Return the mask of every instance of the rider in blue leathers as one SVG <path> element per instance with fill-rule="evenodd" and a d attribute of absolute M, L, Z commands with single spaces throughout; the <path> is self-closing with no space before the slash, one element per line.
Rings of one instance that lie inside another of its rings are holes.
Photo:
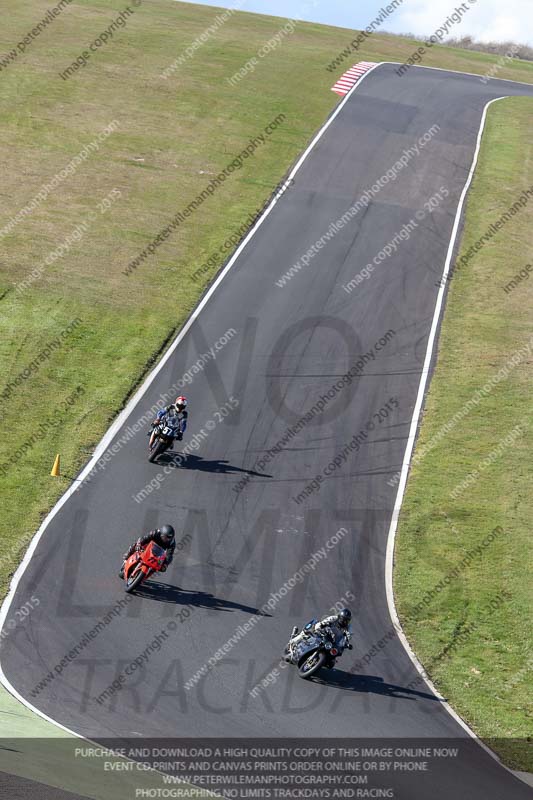
<path fill-rule="evenodd" d="M 187 400 L 184 396 L 179 396 L 174 403 L 160 410 L 157 414 L 156 418 L 152 424 L 152 429 L 149 445 L 152 449 L 155 437 L 155 426 L 164 424 L 176 430 L 176 440 L 181 441 L 187 426 L 188 417 Z"/>

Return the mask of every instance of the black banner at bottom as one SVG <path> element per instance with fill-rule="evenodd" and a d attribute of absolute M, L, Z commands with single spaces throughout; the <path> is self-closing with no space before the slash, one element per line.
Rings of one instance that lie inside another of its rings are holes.
<path fill-rule="evenodd" d="M 35 771 L 25 774 L 28 779 L 57 786 L 59 799 L 69 790 L 75 796 L 119 800 L 191 798 L 264 798 L 293 800 L 351 798 L 398 798 L 404 800 L 523 800 L 533 797 L 533 790 L 497 760 L 485 745 L 469 737 L 459 739 L 400 738 L 360 739 L 141 739 L 105 739 L 95 743 L 80 739 L 22 740 L 26 766 L 48 764 L 52 775 L 45 776 Z M 17 752 L 16 741 L 4 739 L 0 748 L 0 770 L 23 776 L 20 764 L 8 754 Z M 37 798 L 54 796 L 36 782 L 30 796 Z M 13 779 L 3 774 L 0 778 L 0 787 L 10 785 L 10 797 L 15 797 Z M 522 755 L 527 742 L 515 742 Z M 512 753 L 512 739 L 504 743 Z M 499 750 L 503 742 L 492 743 Z"/>

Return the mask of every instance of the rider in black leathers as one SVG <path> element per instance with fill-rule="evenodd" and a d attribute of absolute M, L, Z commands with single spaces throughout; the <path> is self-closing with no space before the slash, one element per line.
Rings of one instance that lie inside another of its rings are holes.
<path fill-rule="evenodd" d="M 152 541 L 167 551 L 165 563 L 161 571 L 165 571 L 172 561 L 176 544 L 175 539 L 175 532 L 172 525 L 164 525 L 159 529 L 153 530 L 143 537 L 137 539 L 123 556 L 124 562 L 118 576 L 124 579 L 124 568 L 126 560 L 137 550 L 141 550 L 145 547 Z"/>
<path fill-rule="evenodd" d="M 327 628 L 332 629 L 336 639 L 340 637 L 345 637 L 347 649 L 353 649 L 349 641 L 351 634 L 351 628 L 350 624 L 352 616 L 351 612 L 348 608 L 344 608 L 338 614 L 328 615 L 324 617 L 310 626 L 306 626 L 301 632 L 294 635 L 290 641 L 291 645 L 297 644 L 308 636 L 315 632 L 319 632 Z M 289 653 L 288 645 L 285 650 L 285 656 Z"/>

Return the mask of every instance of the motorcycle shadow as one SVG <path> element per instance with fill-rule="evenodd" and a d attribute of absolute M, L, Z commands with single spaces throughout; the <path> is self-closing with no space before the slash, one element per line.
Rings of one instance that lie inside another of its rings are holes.
<path fill-rule="evenodd" d="M 158 463 L 165 464 L 171 467 L 178 469 L 192 470 L 232 475 L 241 473 L 250 477 L 270 478 L 274 476 L 265 472 L 260 473 L 253 470 L 249 470 L 229 463 L 227 460 L 217 459 L 205 459 L 200 456 L 190 453 L 183 457 L 179 452 L 166 450 L 158 459 Z"/>
<path fill-rule="evenodd" d="M 440 702 L 444 702 L 433 694 L 386 682 L 383 678 L 379 676 L 350 673 L 334 668 L 329 670 L 321 670 L 309 680 L 325 686 L 330 686 L 347 691 L 375 694 L 393 698 L 411 700 L 418 698 Z"/>
<path fill-rule="evenodd" d="M 258 609 L 247 605 L 217 597 L 207 592 L 186 589 L 156 581 L 147 580 L 135 592 L 136 596 L 160 602 L 192 606 L 219 611 L 224 611 L 228 612 L 239 611 L 260 616 L 272 616 L 262 612 Z"/>

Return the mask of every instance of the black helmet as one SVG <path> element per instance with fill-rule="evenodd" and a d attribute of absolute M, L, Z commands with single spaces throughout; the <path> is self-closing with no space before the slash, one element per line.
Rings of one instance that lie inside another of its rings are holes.
<path fill-rule="evenodd" d="M 350 623 L 352 616 L 352 612 L 347 608 L 343 608 L 340 612 L 338 616 L 338 622 L 341 627 L 347 627 Z"/>
<path fill-rule="evenodd" d="M 159 530 L 160 537 L 162 542 L 168 546 L 174 540 L 175 532 L 173 526 L 168 524 L 162 526 Z"/>

